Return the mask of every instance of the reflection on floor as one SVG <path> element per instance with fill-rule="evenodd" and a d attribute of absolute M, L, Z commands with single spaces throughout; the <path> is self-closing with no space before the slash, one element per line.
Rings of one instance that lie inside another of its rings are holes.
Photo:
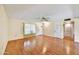
<path fill-rule="evenodd" d="M 41 36 L 35 36 L 21 39 L 17 40 L 9 41 L 7 45 L 6 49 L 4 53 L 6 55 L 68 55 L 66 54 L 72 55 L 79 54 L 79 43 L 71 41 L 72 40 L 63 40 L 59 38 L 47 36 L 43 35 L 45 36 L 39 35 Z M 25 42 L 27 43 L 24 43 Z"/>

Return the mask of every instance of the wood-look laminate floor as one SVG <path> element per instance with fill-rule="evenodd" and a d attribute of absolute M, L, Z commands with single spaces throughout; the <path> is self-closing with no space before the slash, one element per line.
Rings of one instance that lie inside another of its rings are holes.
<path fill-rule="evenodd" d="M 43 35 L 45 36 L 39 35 L 41 36 L 35 36 L 27 38 L 20 39 L 11 41 L 8 42 L 6 49 L 4 53 L 4 55 L 78 55 L 79 53 L 79 43 L 75 42 L 71 40 L 63 39 L 61 39 L 54 37 L 47 36 Z M 30 43 L 30 47 L 29 45 Z"/>

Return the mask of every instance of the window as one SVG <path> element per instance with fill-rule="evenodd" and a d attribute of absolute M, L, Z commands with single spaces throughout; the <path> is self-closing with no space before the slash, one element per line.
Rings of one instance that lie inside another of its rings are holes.
<path fill-rule="evenodd" d="M 24 24 L 24 35 L 33 34 L 37 33 L 36 32 L 36 25 L 34 24 Z"/>

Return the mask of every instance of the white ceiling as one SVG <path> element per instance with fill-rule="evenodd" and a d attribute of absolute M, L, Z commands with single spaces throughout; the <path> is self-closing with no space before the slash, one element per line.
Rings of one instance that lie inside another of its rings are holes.
<path fill-rule="evenodd" d="M 46 16 L 47 18 L 47 15 L 50 19 L 48 20 L 52 19 L 53 20 L 54 19 L 55 20 L 67 18 L 78 17 L 79 15 L 79 5 L 75 5 L 63 4 L 35 4 L 37 5 L 33 4 L 12 4 L 14 5 L 10 4 L 12 5 L 8 4 L 10 5 L 4 5 L 6 13 L 7 14 L 9 18 L 14 19 L 14 18 L 17 19 L 29 20 L 27 19 L 33 20 L 31 19 L 38 20 L 36 19 L 43 17 L 41 16 Z"/>

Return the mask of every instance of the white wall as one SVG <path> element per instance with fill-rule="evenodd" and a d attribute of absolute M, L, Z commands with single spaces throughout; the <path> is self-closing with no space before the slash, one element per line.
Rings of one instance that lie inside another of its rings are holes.
<path fill-rule="evenodd" d="M 23 21 L 22 20 L 14 19 L 9 19 L 9 29 L 8 27 L 9 31 L 9 40 L 11 40 L 18 39 L 23 37 Z"/>
<path fill-rule="evenodd" d="M 5 9 L 4 9 L 3 5 L 0 5 L 0 54 L 3 54 L 5 50 L 8 38 L 8 21 L 7 17 L 5 13 Z"/>
<path fill-rule="evenodd" d="M 72 19 L 75 21 L 75 30 L 74 28 L 75 33 L 74 31 L 75 37 L 75 41 L 78 42 L 79 42 L 79 18 Z"/>
<path fill-rule="evenodd" d="M 53 22 L 55 22 L 54 27 L 54 36 L 59 38 L 63 39 L 63 19 L 59 20 L 61 21 L 57 21 L 57 20 Z"/>

